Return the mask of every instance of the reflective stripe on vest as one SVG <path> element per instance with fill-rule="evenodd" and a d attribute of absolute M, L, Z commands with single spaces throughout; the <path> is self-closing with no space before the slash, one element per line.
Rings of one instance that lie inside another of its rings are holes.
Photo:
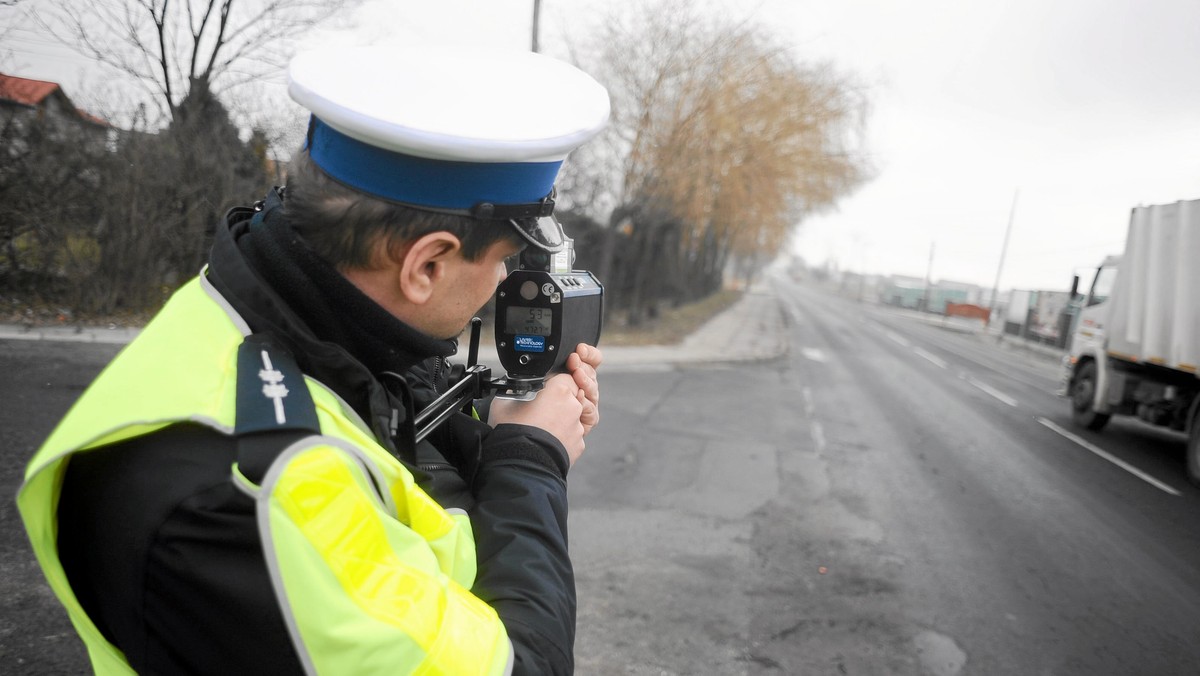
<path fill-rule="evenodd" d="M 363 423 L 331 390 L 307 378 L 322 433 L 287 448 L 272 464 L 259 488 L 232 469 L 232 481 L 256 499 L 260 532 L 275 591 L 299 655 L 309 673 L 508 673 L 513 654 L 503 626 L 493 609 L 468 592 L 475 578 L 475 548 L 467 515 L 447 512 L 415 485 L 411 474 L 373 439 Z M 86 646 L 97 674 L 132 674 L 123 654 L 102 636 L 75 598 L 58 559 L 55 515 L 68 456 L 190 420 L 230 435 L 234 430 L 237 352 L 246 326 L 202 276 L 181 288 L 154 321 L 100 374 L 29 463 L 17 503 L 41 568 Z"/>

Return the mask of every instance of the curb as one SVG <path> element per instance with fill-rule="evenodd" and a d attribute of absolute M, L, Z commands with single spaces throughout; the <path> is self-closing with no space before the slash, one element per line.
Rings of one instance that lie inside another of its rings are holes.
<path fill-rule="evenodd" d="M 6 324 L 0 324 L 0 340 L 24 340 L 35 341 L 42 340 L 64 342 L 115 344 L 125 344 L 131 342 L 141 332 L 141 328 L 97 328 L 77 326 L 49 327 L 34 327 Z"/>

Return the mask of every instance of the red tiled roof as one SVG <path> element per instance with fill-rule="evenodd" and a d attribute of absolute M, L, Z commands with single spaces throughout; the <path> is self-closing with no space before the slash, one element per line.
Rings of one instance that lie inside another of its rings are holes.
<path fill-rule="evenodd" d="M 0 73 L 0 99 L 11 101 L 25 105 L 34 106 L 39 104 L 55 91 L 59 89 L 59 84 L 51 82 L 17 77 Z"/>
<path fill-rule="evenodd" d="M 76 108 L 77 113 L 85 122 L 104 127 L 108 127 L 110 126 L 109 122 L 97 116 L 90 114 L 82 109 Z"/>
<path fill-rule="evenodd" d="M 59 85 L 53 82 L 17 77 L 0 73 L 0 100 L 9 101 L 28 106 L 35 107 L 41 105 L 48 97 L 57 92 L 68 102 L 70 101 Z M 88 123 L 105 127 L 110 126 L 108 122 L 81 109 L 75 107 L 71 105 L 82 120 Z"/>

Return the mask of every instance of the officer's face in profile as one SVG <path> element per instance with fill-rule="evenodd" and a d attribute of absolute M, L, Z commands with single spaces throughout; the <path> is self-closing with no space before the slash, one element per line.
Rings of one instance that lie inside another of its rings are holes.
<path fill-rule="evenodd" d="M 435 335 L 440 338 L 452 338 L 462 333 L 470 321 L 493 296 L 497 287 L 507 275 L 506 260 L 518 254 L 524 247 L 509 239 L 504 239 L 492 244 L 477 260 L 469 261 L 459 255 L 455 265 L 448 267 L 446 292 L 442 297 L 445 303 L 440 313 L 444 321 L 439 322 Z"/>

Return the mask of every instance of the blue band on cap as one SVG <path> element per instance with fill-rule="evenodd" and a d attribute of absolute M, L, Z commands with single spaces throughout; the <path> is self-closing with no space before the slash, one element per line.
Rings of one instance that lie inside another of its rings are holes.
<path fill-rule="evenodd" d="M 412 205 L 451 209 L 468 209 L 482 202 L 500 205 L 537 202 L 550 194 L 562 161 L 540 162 L 479 163 L 430 159 L 408 155 L 379 148 L 342 134 L 313 115 L 310 125 L 307 146 L 312 160 L 333 178 L 355 189 L 390 200 Z"/>

